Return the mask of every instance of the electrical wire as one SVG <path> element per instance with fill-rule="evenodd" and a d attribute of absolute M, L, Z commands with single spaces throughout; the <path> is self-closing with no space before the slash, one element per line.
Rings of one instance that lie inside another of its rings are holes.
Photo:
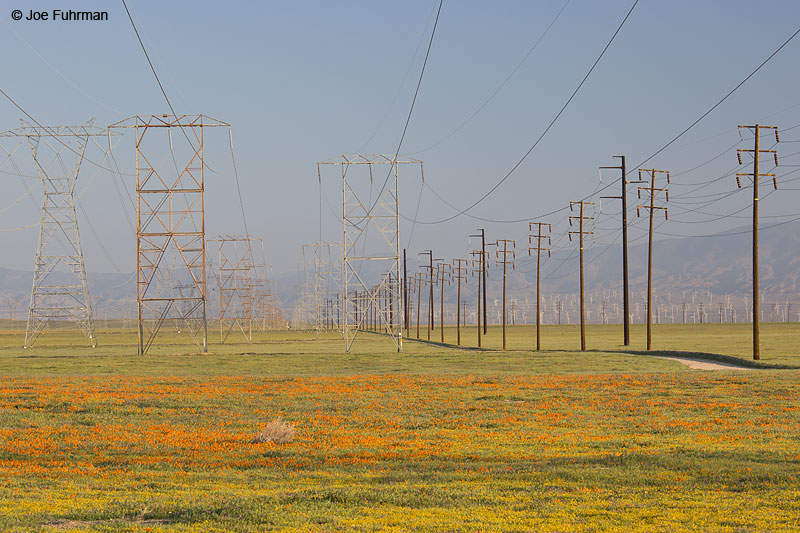
<path fill-rule="evenodd" d="M 245 233 L 249 237 L 249 233 L 242 196 L 236 162 L 234 154 L 232 136 L 232 129 L 229 125 L 229 131 L 230 149 L 231 157 L 234 173 L 235 182 L 237 190 L 238 197 Z"/>
<path fill-rule="evenodd" d="M 468 207 L 450 216 L 440 220 L 434 221 L 414 221 L 425 224 L 439 224 L 453 219 L 469 211 L 481 203 L 502 185 L 522 164 L 544 138 L 573 100 L 585 83 L 607 51 L 638 4 L 639 0 L 635 0 L 633 4 L 612 36 L 581 81 L 555 116 L 533 144 L 527 151 L 507 173 L 493 186 L 482 196 Z M 528 220 L 528 218 L 519 221 Z"/>
<path fill-rule="evenodd" d="M 428 19 L 419 39 L 413 55 L 398 87 L 387 109 L 378 125 L 370 136 L 356 152 L 361 153 L 368 144 L 372 141 L 387 119 L 403 87 L 415 61 L 420 48 L 423 42 L 434 13 L 436 10 L 436 3 L 434 2 Z"/>
<path fill-rule="evenodd" d="M 718 233 L 707 235 L 694 235 L 670 233 L 662 232 L 661 234 L 675 237 L 696 238 L 701 238 L 718 237 L 748 234 L 752 233 L 752 228 L 747 230 L 744 230 L 726 233 Z M 791 223 L 796 221 L 800 221 L 800 216 L 799 216 L 792 219 L 768 225 L 762 226 L 758 229 L 763 230 L 769 229 Z"/>
<path fill-rule="evenodd" d="M 177 115 L 165 90 L 156 71 L 132 17 L 125 0 L 121 0 L 136 36 L 147 61 L 160 89 L 173 115 L 177 116 Z"/>
<path fill-rule="evenodd" d="M 10 25 L 3 19 L 4 23 L 11 32 L 15 35 L 40 59 L 60 77 L 79 92 L 102 107 L 118 115 L 126 115 L 123 112 L 109 106 L 95 97 L 91 95 L 71 80 L 52 64 L 34 47 Z"/>
<path fill-rule="evenodd" d="M 775 50 L 741 81 L 710 108 L 688 126 L 655 152 L 639 164 L 634 166 L 626 175 L 630 174 L 637 168 L 642 166 L 660 154 L 673 144 L 711 113 L 740 88 L 757 73 L 773 58 L 797 36 L 800 32 L 800 28 L 790 36 Z M 434 221 L 416 221 L 422 224 L 437 224 L 451 220 L 472 209 L 480 203 L 504 181 L 516 169 L 516 165 L 512 170 L 485 195 L 466 209 L 460 210 L 455 214 L 443 219 Z M 529 217 L 521 219 L 498 221 L 493 222 L 520 222 L 534 218 L 541 218 L 563 210 L 563 208 L 537 217 Z M 619 178 L 597 191 L 600 192 L 619 182 Z M 792 130 L 800 126 L 798 125 L 783 130 L 784 132 Z M 584 197 L 585 200 L 590 197 Z"/>
<path fill-rule="evenodd" d="M 87 213 L 84 208 L 78 197 L 76 197 L 75 202 L 83 215 L 85 220 L 88 225 L 91 232 L 106 258 L 118 273 L 122 272 L 111 255 L 103 244 L 102 240 L 90 220 Z"/>
<path fill-rule="evenodd" d="M 697 119 L 686 128 L 649 157 L 637 165 L 637 168 L 642 166 L 660 154 L 717 108 L 759 71 L 776 55 L 800 33 L 800 28 L 799 28 L 787 39 L 746 77 Z"/>
<path fill-rule="evenodd" d="M 413 112 L 419 92 L 435 35 L 443 3 L 443 0 L 439 0 L 439 5 L 428 45 L 418 81 L 408 114 L 406 119 L 398 145 L 393 158 L 393 164 L 389 165 L 389 170 L 377 196 L 375 201 L 366 212 L 366 216 L 369 216 L 375 207 L 379 202 L 387 185 L 394 166 L 397 165 L 397 158 L 401 149 Z"/>
<path fill-rule="evenodd" d="M 46 132 L 50 134 L 56 140 L 76 155 L 82 158 L 82 160 L 97 167 L 110 172 L 114 171 L 86 157 L 79 153 L 70 146 L 60 139 L 52 129 L 43 125 L 17 103 L 10 95 L 0 88 L 0 93 L 18 109 L 29 119 Z"/>
<path fill-rule="evenodd" d="M 463 121 L 451 132 L 425 148 L 410 153 L 409 155 L 415 155 L 429 150 L 439 145 L 450 138 L 457 133 L 482 111 L 506 85 L 514 76 L 524 63 L 525 63 L 558 20 L 567 7 L 571 0 L 565 2 L 554 18 L 527 52 L 497 88 Z"/>

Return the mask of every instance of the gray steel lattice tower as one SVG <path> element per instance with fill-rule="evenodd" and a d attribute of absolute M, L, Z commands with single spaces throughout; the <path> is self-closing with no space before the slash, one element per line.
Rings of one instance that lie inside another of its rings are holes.
<path fill-rule="evenodd" d="M 358 154 L 353 156 L 318 162 L 318 177 L 321 182 L 321 165 L 338 165 L 341 171 L 342 187 L 342 217 L 343 229 L 342 254 L 343 332 L 345 349 L 348 353 L 359 331 L 365 328 L 367 314 L 370 309 L 377 309 L 380 328 L 393 342 L 398 352 L 402 350 L 402 318 L 397 325 L 394 317 L 402 317 L 403 297 L 399 283 L 402 276 L 401 269 L 399 194 L 398 182 L 399 164 L 420 165 L 420 176 L 424 182 L 422 162 L 418 160 L 398 160 L 396 156 Z M 369 260 L 377 271 L 381 271 L 377 287 L 362 277 L 361 268 Z M 373 185 L 373 167 L 384 169 L 389 165 L 383 185 L 377 185 L 377 198 L 371 196 Z M 362 291 L 366 298 L 350 300 L 351 290 Z M 390 292 L 389 306 L 377 297 L 385 292 Z M 374 231 L 373 237 L 368 237 L 368 227 Z M 366 172 L 359 173 L 359 167 Z"/>
<path fill-rule="evenodd" d="M 84 125 L 51 127 L 33 126 L 24 122 L 20 128 L 4 133 L 4 137 L 26 137 L 35 166 L 43 187 L 43 201 L 37 252 L 24 345 L 25 348 L 32 346 L 51 320 L 67 320 L 75 322 L 88 338 L 91 347 L 96 347 L 91 300 L 89 294 L 76 214 L 74 190 L 90 136 L 106 136 L 108 132 L 93 127 L 92 119 Z"/>

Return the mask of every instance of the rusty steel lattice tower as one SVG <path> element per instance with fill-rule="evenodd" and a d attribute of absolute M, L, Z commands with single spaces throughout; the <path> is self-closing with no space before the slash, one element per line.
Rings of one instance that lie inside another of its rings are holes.
<path fill-rule="evenodd" d="M 197 325 L 189 329 L 203 352 L 207 351 L 206 300 L 207 296 L 204 200 L 204 171 L 206 167 L 203 153 L 204 127 L 225 127 L 230 130 L 230 125 L 203 115 L 148 115 L 132 117 L 111 125 L 108 129 L 129 128 L 135 131 L 137 192 L 137 277 L 138 354 L 146 354 L 166 320 Z M 189 285 L 182 296 L 174 293 L 175 284 Z M 168 275 L 164 273 L 174 261 L 175 267 Z M 177 161 L 186 161 L 182 168 Z M 179 135 L 172 133 L 177 128 Z"/>
<path fill-rule="evenodd" d="M 219 263 L 219 289 L 220 307 L 219 312 L 220 340 L 223 344 L 234 329 L 239 330 L 250 343 L 252 339 L 255 265 L 253 259 L 253 243 L 261 240 L 251 236 L 236 236 L 224 235 L 212 240 L 218 243 Z"/>
<path fill-rule="evenodd" d="M 399 282 L 402 278 L 401 265 L 401 251 L 399 239 L 399 203 L 398 176 L 399 166 L 403 164 L 419 165 L 421 178 L 425 179 L 421 160 L 399 160 L 393 155 L 353 155 L 325 161 L 318 163 L 318 177 L 321 183 L 321 166 L 326 165 L 340 165 L 342 181 L 342 214 L 343 232 L 342 255 L 342 323 L 345 351 L 349 352 L 358 332 L 362 327 L 369 308 L 376 307 L 381 330 L 390 337 L 398 351 L 402 350 L 402 320 L 403 297 Z M 350 293 L 354 290 L 363 292 L 367 297 L 352 299 Z M 387 170 L 386 174 L 380 173 L 376 182 L 373 178 L 375 167 Z M 379 271 L 378 283 L 370 283 L 369 277 L 375 273 L 371 270 Z M 367 236 L 371 228 L 375 233 L 370 240 Z M 390 294 L 389 298 L 378 298 L 378 294 Z M 368 263 L 379 267 L 365 270 Z M 373 199 L 374 187 L 377 191 Z"/>
<path fill-rule="evenodd" d="M 252 318 L 258 331 L 262 332 L 266 330 L 267 324 L 268 286 L 266 276 L 266 265 L 262 264 L 254 264 L 252 268 L 251 280 L 250 284 L 251 290 L 252 312 Z"/>
<path fill-rule="evenodd" d="M 0 134 L 0 136 L 25 138 L 30 148 L 34 164 L 43 187 L 43 200 L 37 252 L 24 345 L 25 349 L 32 345 L 51 320 L 73 320 L 87 337 L 91 346 L 96 347 L 92 310 L 76 214 L 74 193 L 77 180 L 90 137 L 107 135 L 107 131 L 95 128 L 92 120 L 81 126 L 57 126 L 53 127 L 33 126 L 24 122 L 20 128 Z"/>

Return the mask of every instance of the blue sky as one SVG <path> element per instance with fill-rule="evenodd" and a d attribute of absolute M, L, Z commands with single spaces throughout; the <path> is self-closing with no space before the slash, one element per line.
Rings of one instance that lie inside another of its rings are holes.
<path fill-rule="evenodd" d="M 316 162 L 354 152 L 393 153 L 397 146 L 419 74 L 437 2 L 410 0 L 401 2 L 128 2 L 135 21 L 177 113 L 204 113 L 232 124 L 236 159 L 250 232 L 264 237 L 268 261 L 276 273 L 294 269 L 301 258 L 301 244 L 320 239 Z M 631 168 L 657 150 L 726 94 L 797 29 L 800 7 L 796 1 L 641 1 L 600 63 L 552 130 L 511 177 L 470 215 L 493 219 L 533 218 L 592 193 L 599 185 L 597 166 L 615 164 L 612 155 L 626 153 Z M 519 160 L 566 101 L 630 8 L 632 1 L 570 0 L 548 34 L 497 95 L 459 131 L 427 151 L 466 120 L 508 76 L 564 6 L 565 0 L 480 2 L 445 0 L 421 88 L 401 153 L 424 161 L 426 182 L 453 205 L 466 207 L 483 194 Z M 94 116 L 100 126 L 135 115 L 169 112 L 120 2 L 10 2 L 0 12 L 0 45 L 4 50 L 2 88 L 43 124 L 81 123 Z M 759 121 L 785 129 L 800 125 L 799 36 L 724 104 L 648 165 L 673 171 L 671 222 L 658 228 L 665 234 L 700 234 L 748 224 L 748 209 L 728 218 L 718 217 L 747 207 L 747 191 L 709 205 L 697 204 L 697 196 L 735 190 L 737 125 Z M 78 186 L 86 215 L 79 215 L 88 271 L 132 271 L 135 267 L 135 241 L 109 176 L 87 166 Z M 4 182 L 0 212 L 0 243 L 5 267 L 30 269 L 35 255 L 36 228 L 14 230 L 39 221 L 38 198 L 11 205 L 25 189 L 13 176 L 0 175 Z M 207 177 L 208 234 L 243 233 L 226 135 L 207 140 L 209 162 L 220 174 Z M 526 246 L 527 224 L 486 223 L 462 216 L 445 224 L 416 226 L 410 250 L 433 248 L 443 257 L 458 257 L 468 249 L 467 234 L 485 225 L 491 238 L 516 238 L 519 247 Z M 9 15 L 13 8 L 56 9 L 109 10 L 109 22 L 14 22 Z M 765 197 L 761 214 L 789 219 L 797 212 L 797 190 Z M 597 217 L 597 242 L 614 241 L 618 207 L 606 201 Z M 454 212 L 424 188 L 418 219 L 438 220 Z M 420 189 L 417 175 L 401 183 L 401 213 L 412 218 Z M 133 139 L 125 138 L 113 150 L 118 163 L 128 172 L 134 168 Z M 6 101 L 0 102 L 1 130 L 17 128 L 20 112 Z M 323 240 L 341 240 L 341 226 L 323 209 Z M 798 142 L 778 145 L 781 163 L 798 165 Z M 340 201 L 340 183 L 332 172 L 322 188 L 334 206 Z M 692 193 L 694 184 L 727 175 L 731 176 Z M 551 217 L 556 232 L 564 231 L 564 212 Z M 781 140 L 800 140 L 799 128 L 785 132 Z M 404 221 L 400 239 L 405 246 L 411 227 Z M 642 237 L 641 225 L 631 231 L 633 239 Z M 783 186 L 800 189 L 800 180 Z"/>

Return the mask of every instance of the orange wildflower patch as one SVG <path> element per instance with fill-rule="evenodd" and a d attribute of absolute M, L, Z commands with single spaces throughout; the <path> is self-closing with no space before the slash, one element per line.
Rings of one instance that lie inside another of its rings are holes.
<path fill-rule="evenodd" d="M 84 488 L 103 502 L 109 497 L 102 480 L 126 480 L 128 491 L 147 486 L 176 500 L 203 498 L 187 489 L 217 491 L 221 482 L 233 484 L 224 490 L 243 496 L 270 489 L 282 503 L 288 489 L 302 491 L 298 501 L 334 501 L 341 496 L 316 493 L 333 478 L 345 486 L 380 487 L 387 483 L 413 483 L 424 492 L 409 497 L 447 507 L 455 496 L 479 506 L 490 517 L 529 500 L 531 491 L 542 491 L 542 504 L 556 514 L 590 502 L 598 508 L 631 506 L 631 498 L 647 501 L 662 491 L 734 491 L 744 487 L 777 490 L 793 482 L 791 465 L 797 466 L 798 388 L 791 380 L 777 383 L 754 377 L 678 373 L 666 375 L 553 375 L 500 377 L 391 375 L 284 378 L 252 377 L 89 377 L 5 378 L 0 386 L 0 495 L 14 493 L 18 510 L 42 495 L 20 491 L 20 487 L 36 485 L 36 480 L 56 483 L 57 498 L 64 498 L 65 485 L 99 483 L 102 488 Z M 295 441 L 281 445 L 251 442 L 256 431 L 278 416 L 296 427 Z M 252 486 L 242 472 L 284 481 L 272 487 Z M 386 495 L 384 505 L 403 505 L 403 498 Z M 642 474 L 627 485 L 623 475 L 636 471 Z M 385 525 L 397 518 L 387 513 Z"/>

